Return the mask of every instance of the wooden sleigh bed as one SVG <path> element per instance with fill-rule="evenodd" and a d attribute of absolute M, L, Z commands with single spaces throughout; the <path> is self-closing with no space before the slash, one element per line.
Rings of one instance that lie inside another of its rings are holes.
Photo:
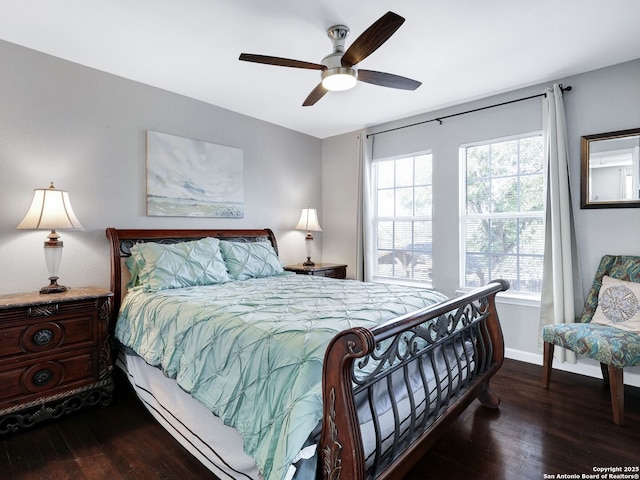
<path fill-rule="evenodd" d="M 452 299 L 441 299 L 429 306 L 383 320 L 374 326 L 352 322 L 352 326 L 339 331 L 323 346 L 322 361 L 316 377 L 307 379 L 312 390 L 315 381 L 319 386 L 319 420 L 315 429 L 309 432 L 305 448 L 312 447 L 313 461 L 299 467 L 281 470 L 295 473 L 293 478 L 339 479 L 352 480 L 402 478 L 467 406 L 477 397 L 484 406 L 497 408 L 500 401 L 490 390 L 489 381 L 503 363 L 504 349 L 502 333 L 495 306 L 495 295 L 509 288 L 507 281 L 497 280 L 468 294 Z M 130 261 L 131 250 L 135 245 L 148 244 L 172 245 L 212 238 L 240 244 L 267 245 L 277 255 L 276 238 L 271 230 L 125 230 L 109 228 L 106 233 L 111 245 L 111 289 L 114 293 L 111 333 L 115 332 L 118 317 L 131 277 L 125 262 Z M 165 398 L 180 396 L 189 406 L 176 409 L 192 414 L 191 421 L 180 416 L 181 412 L 171 412 L 160 395 L 150 391 L 151 387 L 137 387 L 138 395 L 169 432 L 220 478 L 262 478 L 262 470 L 253 465 L 248 473 L 218 454 L 206 456 L 205 449 L 212 449 L 202 429 L 208 418 L 221 422 L 215 415 L 206 413 L 181 385 Z M 349 288 L 384 288 L 349 280 L 322 279 L 293 274 L 281 276 L 283 282 L 315 282 L 325 294 Z M 253 292 L 250 278 L 226 283 L 243 292 Z M 222 434 L 210 433 L 212 441 L 223 435 L 222 443 L 233 443 L 229 430 Z M 166 426 L 159 410 L 167 410 L 165 418 L 177 419 L 177 427 Z M 322 301 L 335 303 L 338 295 L 331 293 L 332 299 L 318 299 L 316 310 L 323 310 Z M 177 383 L 165 371 L 158 382 Z M 287 311 L 298 312 L 296 302 L 288 300 Z M 183 430 L 196 431 L 195 440 L 186 439 Z M 117 342 L 121 350 L 135 359 L 136 354 Z M 306 297 L 313 286 L 305 284 L 300 286 Z M 276 297 L 293 295 L 287 285 L 287 292 L 277 293 Z M 159 372 L 159 368 L 140 362 L 145 368 Z M 136 389 L 136 378 L 129 372 L 129 379 Z M 253 308 L 254 315 L 263 309 L 262 304 Z M 201 292 L 202 286 L 182 289 Z M 396 287 L 385 287 L 398 297 Z M 319 325 L 317 319 L 304 325 Z M 313 332 L 307 331 L 307 338 L 315 338 Z M 350 316 L 351 312 L 343 307 L 344 315 Z M 245 300 L 233 299 L 236 306 Z"/>

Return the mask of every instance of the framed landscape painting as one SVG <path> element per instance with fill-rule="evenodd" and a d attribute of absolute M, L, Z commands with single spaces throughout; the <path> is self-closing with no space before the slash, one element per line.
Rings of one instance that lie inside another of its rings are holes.
<path fill-rule="evenodd" d="M 244 218 L 243 174 L 243 150 L 235 148 L 152 131 L 148 130 L 147 138 L 147 216 L 208 217 Z"/>

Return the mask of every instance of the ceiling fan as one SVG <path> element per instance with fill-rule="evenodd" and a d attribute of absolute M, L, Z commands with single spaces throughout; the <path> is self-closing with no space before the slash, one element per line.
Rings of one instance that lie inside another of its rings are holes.
<path fill-rule="evenodd" d="M 270 56 L 242 53 L 238 60 L 272 65 L 307 69 L 320 70 L 322 81 L 315 87 L 304 101 L 303 106 L 312 106 L 329 91 L 346 90 L 353 87 L 358 80 L 364 82 L 385 87 L 408 90 L 415 90 L 420 86 L 421 82 L 393 74 L 356 68 L 358 64 L 385 43 L 397 30 L 405 22 L 404 18 L 392 12 L 387 12 L 362 33 L 345 52 L 345 41 L 349 31 L 348 27 L 341 25 L 335 25 L 329 28 L 327 33 L 333 44 L 333 52 L 322 59 L 321 64 Z"/>

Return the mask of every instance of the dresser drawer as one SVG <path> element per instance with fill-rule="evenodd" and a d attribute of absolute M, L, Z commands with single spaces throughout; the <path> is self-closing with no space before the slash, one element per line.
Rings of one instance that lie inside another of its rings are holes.
<path fill-rule="evenodd" d="M 346 266 L 337 266 L 339 267 L 330 268 L 319 270 L 314 271 L 309 274 L 316 276 L 320 276 L 341 279 L 346 279 Z"/>
<path fill-rule="evenodd" d="M 12 357 L 12 361 L 18 361 L 21 355 L 43 352 L 70 347 L 95 344 L 95 336 L 93 330 L 95 312 L 78 313 L 73 316 L 62 316 L 45 320 L 15 323 L 8 325 L 0 325 L 0 363 L 8 357 Z"/>
<path fill-rule="evenodd" d="M 64 356 L 47 359 L 43 359 L 29 363 L 17 365 L 13 368 L 6 368 L 0 371 L 0 408 L 5 408 L 13 403 L 20 403 L 29 401 L 45 395 L 52 395 L 75 387 L 79 387 L 97 381 L 97 363 L 92 349 L 81 351 L 76 351 Z"/>
<path fill-rule="evenodd" d="M 287 265 L 283 268 L 287 271 L 295 272 L 297 274 L 317 276 L 327 277 L 339 279 L 346 279 L 347 264 L 317 263 L 316 264 L 309 266 L 303 264 Z"/>

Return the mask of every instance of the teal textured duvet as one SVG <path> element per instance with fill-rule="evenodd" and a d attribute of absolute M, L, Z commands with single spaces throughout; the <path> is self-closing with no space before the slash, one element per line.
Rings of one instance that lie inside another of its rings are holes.
<path fill-rule="evenodd" d="M 442 301 L 445 297 L 435 291 L 292 274 L 212 285 L 160 291 L 155 293 L 144 292 L 140 286 L 130 291 L 123 302 L 116 327 L 116 337 L 120 342 L 136 351 L 147 363 L 159 367 L 226 423 L 237 429 L 243 439 L 245 451 L 255 459 L 266 480 L 280 480 L 322 416 L 321 382 L 323 357 L 327 344 L 337 332 L 355 326 L 372 327 L 395 317 Z"/>

